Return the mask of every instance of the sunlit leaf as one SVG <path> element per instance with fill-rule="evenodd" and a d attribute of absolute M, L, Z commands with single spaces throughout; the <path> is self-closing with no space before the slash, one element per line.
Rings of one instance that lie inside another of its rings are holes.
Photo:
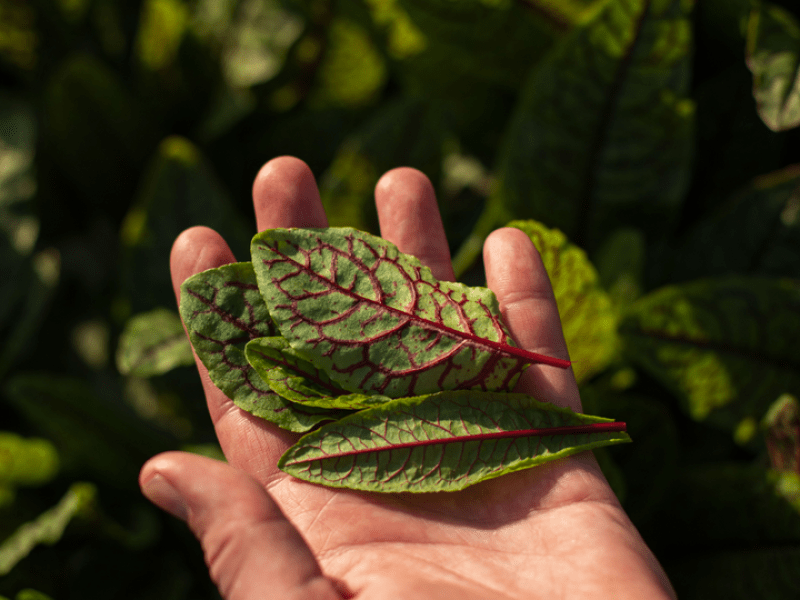
<path fill-rule="evenodd" d="M 501 149 L 497 188 L 492 199 L 494 226 L 512 218 L 534 218 L 564 231 L 572 241 L 591 251 L 608 228 L 625 224 L 646 227 L 658 223 L 657 232 L 662 232 L 686 190 L 691 162 L 693 105 L 688 98 L 691 34 L 689 12 L 693 2 L 678 0 L 654 2 L 646 0 L 620 0 L 603 4 L 604 8 L 555 47 L 528 78 Z"/>
<path fill-rule="evenodd" d="M 142 377 L 149 377 L 167 372 L 178 366 L 191 365 L 194 361 L 189 342 L 178 314 L 171 310 L 160 308 L 149 312 L 136 315 L 128 321 L 120 337 L 116 360 L 120 373 Z"/>
<path fill-rule="evenodd" d="M 751 12 L 747 30 L 747 65 L 753 74 L 753 94 L 756 101 L 758 113 L 765 124 L 773 131 L 780 131 L 793 128 L 800 124 L 800 23 L 790 12 L 770 2 L 758 2 Z"/>
<path fill-rule="evenodd" d="M 628 358 L 660 380 L 680 397 L 690 415 L 697 420 L 709 419 L 716 423 L 732 427 L 746 417 L 760 419 L 771 402 L 782 393 L 800 393 L 800 362 L 798 358 L 795 332 L 800 330 L 800 286 L 794 281 L 757 278 L 729 278 L 700 281 L 659 289 L 634 303 L 620 325 Z"/>
<path fill-rule="evenodd" d="M 254 237 L 251 250 L 259 288 L 281 333 L 295 348 L 346 389 L 397 397 L 434 392 L 443 389 L 510 389 L 528 362 L 544 362 L 563 367 L 568 363 L 517 348 L 501 321 L 497 301 L 491 290 L 438 281 L 416 258 L 400 253 L 394 245 L 378 237 L 347 228 L 267 230 Z"/>
<path fill-rule="evenodd" d="M 0 432 L 0 485 L 39 485 L 49 481 L 58 473 L 59 463 L 58 453 L 52 443 L 46 440 L 37 438 L 25 438 L 10 432 Z"/>
<path fill-rule="evenodd" d="M 614 358 L 619 345 L 616 333 L 617 315 L 606 292 L 600 287 L 596 270 L 582 250 L 569 242 L 564 234 L 556 229 L 550 229 L 534 220 L 522 221 L 513 221 L 507 225 L 520 229 L 530 236 L 541 256 L 551 282 L 559 310 L 563 330 L 574 372 L 579 382 L 602 370 Z"/>
<path fill-rule="evenodd" d="M 182 285 L 180 311 L 196 353 L 208 370 L 210 379 L 239 407 L 255 415 L 274 422 L 283 428 L 295 431 L 306 431 L 321 421 L 330 420 L 327 411 L 310 406 L 303 407 L 286 401 L 273 391 L 249 363 L 245 355 L 245 346 L 250 340 L 279 335 L 278 329 L 272 322 L 264 302 L 261 297 L 251 263 L 236 263 L 199 273 L 187 279 Z"/>
<path fill-rule="evenodd" d="M 421 492 L 458 490 L 478 482 L 527 468 L 593 448 L 629 441 L 624 424 L 601 418 L 583 415 L 517 394 L 458 391 L 439 393 L 421 397 L 396 399 L 379 407 L 357 412 L 303 437 L 280 458 L 279 467 L 298 478 L 330 486 L 384 492 L 412 491 Z"/>
<path fill-rule="evenodd" d="M 96 490 L 94 485 L 86 483 L 77 483 L 72 485 L 67 493 L 56 506 L 41 515 L 33 521 L 25 524 L 0 544 L 0 576 L 6 575 L 17 563 L 28 555 L 34 547 L 40 544 L 46 544 L 50 545 L 60 540 L 69 522 L 83 513 L 89 513 L 95 500 Z"/>
<path fill-rule="evenodd" d="M 287 340 L 281 337 L 257 338 L 248 343 L 245 349 L 246 358 L 263 379 L 268 382 L 270 388 L 284 398 L 297 403 L 325 408 L 360 409 L 378 405 L 384 402 L 389 398 L 348 392 L 332 381 L 325 371 L 317 368 L 292 348 Z"/>

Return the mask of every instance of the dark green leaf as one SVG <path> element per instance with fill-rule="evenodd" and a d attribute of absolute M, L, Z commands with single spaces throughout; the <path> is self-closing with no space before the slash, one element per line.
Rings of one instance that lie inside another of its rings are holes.
<path fill-rule="evenodd" d="M 331 226 L 348 226 L 365 231 L 377 233 L 378 225 L 374 199 L 375 186 L 380 176 L 385 172 L 400 165 L 418 168 L 435 181 L 441 166 L 443 142 L 447 134 L 447 117 L 439 105 L 417 99 L 403 99 L 384 105 L 351 136 L 344 142 L 321 180 L 320 191 Z"/>
<path fill-rule="evenodd" d="M 138 103 L 128 91 L 121 77 L 96 58 L 83 54 L 68 58 L 49 82 L 44 100 L 48 136 L 60 169 L 80 191 L 82 198 L 97 207 L 107 205 L 110 199 L 115 198 L 117 206 L 123 210 L 137 183 L 138 173 L 158 138 L 154 127 Z M 119 201 L 121 193 L 124 202 Z"/>
<path fill-rule="evenodd" d="M 272 322 L 264 302 L 261 297 L 251 263 L 234 263 L 194 275 L 184 282 L 181 289 L 180 311 L 196 353 L 208 370 L 211 381 L 241 408 L 255 415 L 271 421 L 288 430 L 301 432 L 306 431 L 321 421 L 330 420 L 328 411 L 310 406 L 303 407 L 287 401 L 274 392 L 249 363 L 245 355 L 245 346 L 251 340 L 279 335 L 279 331 Z"/>
<path fill-rule="evenodd" d="M 687 98 L 691 46 L 690 1 L 621 0 L 607 3 L 596 16 L 555 47 L 527 81 L 501 151 L 497 188 L 491 202 L 497 223 L 513 218 L 534 218 L 562 230 L 579 245 L 592 251 L 610 225 L 631 224 L 645 227 L 657 222 L 657 232 L 661 232 L 685 193 L 691 162 L 693 103 Z"/>
<path fill-rule="evenodd" d="M 456 391 L 390 401 L 379 407 L 360 411 L 304 436 L 281 457 L 277 466 L 296 477 L 329 486 L 383 492 L 412 492 L 455 491 L 476 483 L 594 448 L 629 441 L 623 425 L 607 419 L 583 415 L 517 394 Z"/>
<path fill-rule="evenodd" d="M 757 278 L 730 278 L 699 281 L 660 289 L 644 297 L 632 305 L 620 326 L 628 358 L 660 380 L 682 399 L 689 414 L 696 420 L 708 419 L 731 428 L 744 418 L 760 419 L 771 402 L 783 392 L 800 393 L 800 362 L 798 358 L 795 332 L 800 331 L 800 286 L 794 281 Z"/>
<path fill-rule="evenodd" d="M 44 373 L 15 375 L 5 386 L 5 396 L 12 406 L 44 437 L 51 440 L 58 450 L 64 472 L 92 473 L 116 484 L 129 485 L 136 477 L 144 461 L 155 454 L 174 447 L 176 440 L 161 431 L 148 426 L 128 407 L 121 403 L 122 393 L 108 399 L 100 398 L 83 380 Z"/>
<path fill-rule="evenodd" d="M 671 280 L 687 280 L 703 276 L 741 274 L 784 276 L 800 278 L 800 205 L 800 165 L 793 165 L 780 171 L 759 177 L 724 206 L 694 227 L 677 247 L 670 250 L 669 257 L 673 265 Z"/>
<path fill-rule="evenodd" d="M 185 229 L 198 225 L 210 226 L 223 236 L 236 255 L 247 252 L 250 235 L 244 221 L 237 212 L 212 169 L 197 147 L 185 138 L 174 136 L 163 140 L 146 171 L 136 200 L 124 220 L 120 236 L 123 249 L 123 267 L 122 280 L 135 312 L 150 310 L 155 306 L 168 306 L 174 299 L 167 258 L 176 237 Z"/>
<path fill-rule="evenodd" d="M 573 369 L 579 382 L 600 371 L 608 365 L 617 353 L 619 342 L 616 335 L 617 315 L 606 292 L 599 286 L 597 272 L 582 250 L 570 243 L 562 232 L 556 229 L 550 229 L 535 221 L 513 221 L 507 225 L 520 229 L 530 236 L 541 256 L 553 288 Z"/>
<path fill-rule="evenodd" d="M 770 2 L 759 2 L 751 12 L 747 30 L 747 65 L 753 74 L 753 94 L 756 101 L 758 113 L 765 124 L 773 131 L 780 131 L 793 128 L 800 124 L 800 24 L 790 12 Z"/>
<path fill-rule="evenodd" d="M 37 544 L 46 544 L 51 545 L 60 540 L 67 526 L 72 519 L 84 513 L 90 512 L 95 501 L 96 489 L 94 485 L 86 483 L 77 483 L 72 485 L 67 493 L 56 506 L 42 514 L 35 520 L 22 526 L 13 534 L 0 544 L 0 576 L 6 575 L 19 561 L 26 557 Z"/>
<path fill-rule="evenodd" d="M 116 361 L 120 373 L 143 377 L 149 377 L 167 372 L 178 366 L 194 364 L 193 354 L 179 315 L 171 310 L 160 308 L 149 312 L 136 315 L 127 322 L 120 338 Z"/>

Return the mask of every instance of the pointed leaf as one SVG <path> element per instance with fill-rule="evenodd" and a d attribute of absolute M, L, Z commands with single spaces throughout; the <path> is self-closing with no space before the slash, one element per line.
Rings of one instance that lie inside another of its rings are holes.
<path fill-rule="evenodd" d="M 96 488 L 90 483 L 77 483 L 72 485 L 60 502 L 54 507 L 42 514 L 35 520 L 25 524 L 0 544 L 0 576 L 6 575 L 18 562 L 24 558 L 39 544 L 46 544 L 51 545 L 60 540 L 67 526 L 72 519 L 84 513 L 89 513 L 93 506 L 96 495 Z"/>
<path fill-rule="evenodd" d="M 534 220 L 510 222 L 508 226 L 520 229 L 530 236 L 540 254 L 552 284 L 573 369 L 579 382 L 600 371 L 608 365 L 618 351 L 618 341 L 616 333 L 617 317 L 607 293 L 600 287 L 596 270 L 582 250 L 569 242 L 564 234 L 556 229 L 550 229 Z"/>
<path fill-rule="evenodd" d="M 160 308 L 146 313 L 141 313 L 129 319 L 120 337 L 116 360 L 118 369 L 122 374 L 143 377 L 150 377 L 168 372 L 175 367 L 194 364 L 191 348 L 178 314 L 171 310 Z"/>
<path fill-rule="evenodd" d="M 530 76 L 524 88 L 501 151 L 498 185 L 491 206 L 505 211 L 505 218 L 535 218 L 560 229 L 581 246 L 593 251 L 602 232 L 622 224 L 646 227 L 657 223 L 660 231 L 683 197 L 688 182 L 691 163 L 693 104 L 688 98 L 691 38 L 690 8 L 694 2 L 684 0 L 619 0 L 605 3 L 603 9 L 554 48 Z"/>
<path fill-rule="evenodd" d="M 331 380 L 329 376 L 297 353 L 284 338 L 280 337 L 257 338 L 249 342 L 245 348 L 246 358 L 263 379 L 268 382 L 272 390 L 291 402 L 324 408 L 339 408 L 353 410 L 379 405 L 389 399 L 382 396 L 369 396 L 365 394 L 349 393 Z M 342 412 L 340 416 L 344 416 L 348 413 Z"/>
<path fill-rule="evenodd" d="M 169 306 L 175 299 L 168 268 L 163 267 L 164 256 L 169 256 L 175 238 L 187 228 L 198 225 L 210 226 L 223 236 L 236 255 L 246 252 L 251 235 L 248 228 L 231 201 L 213 169 L 198 147 L 186 139 L 178 136 L 170 136 L 160 143 L 145 172 L 136 199 L 124 219 L 120 236 L 123 248 L 122 277 L 124 289 L 129 295 L 134 313 L 148 310 L 155 306 Z"/>
<path fill-rule="evenodd" d="M 373 392 L 395 398 L 450 389 L 510 390 L 528 362 L 539 361 L 564 367 L 569 363 L 517 349 L 501 321 L 496 298 L 490 290 L 435 280 L 429 269 L 385 240 L 348 228 L 321 229 L 272 229 L 253 237 L 252 252 L 259 287 L 283 336 L 300 352 L 348 390 Z"/>
<path fill-rule="evenodd" d="M 669 257 L 673 267 L 668 277 L 672 282 L 710 276 L 741 274 L 784 276 L 800 279 L 800 257 L 796 249 L 800 246 L 800 165 L 794 164 L 781 170 L 758 177 L 714 213 L 696 225 L 676 248 L 670 248 Z"/>
<path fill-rule="evenodd" d="M 208 370 L 211 381 L 241 408 L 255 415 L 271 421 L 286 429 L 299 432 L 308 430 L 318 423 L 329 419 L 325 410 L 312 407 L 303 407 L 287 402 L 272 390 L 246 360 L 244 348 L 251 339 L 279 335 L 259 292 L 251 263 L 234 263 L 199 273 L 187 279 L 182 285 L 180 311 L 195 351 Z"/>
<path fill-rule="evenodd" d="M 718 424 L 733 427 L 744 418 L 760 419 L 774 399 L 783 393 L 800 394 L 800 363 L 798 359 L 796 333 L 800 328 L 800 284 L 791 280 L 775 280 L 760 278 L 728 278 L 700 281 L 662 288 L 644 297 L 632 305 L 620 326 L 628 358 L 654 376 L 679 395 L 691 416 L 697 420 L 709 419 Z"/>
<path fill-rule="evenodd" d="M 787 130 L 800 125 L 800 23 L 789 11 L 769 2 L 759 2 L 751 12 L 747 30 L 747 65 L 753 75 L 753 95 L 756 101 L 758 113 L 765 124 L 773 131 Z"/>
<path fill-rule="evenodd" d="M 329 486 L 383 492 L 410 492 L 454 491 L 479 482 L 597 447 L 629 441 L 624 424 L 599 417 L 583 415 L 518 394 L 454 391 L 413 398 L 396 399 L 376 408 L 360 411 L 303 437 L 281 457 L 277 466 L 296 477 Z"/>

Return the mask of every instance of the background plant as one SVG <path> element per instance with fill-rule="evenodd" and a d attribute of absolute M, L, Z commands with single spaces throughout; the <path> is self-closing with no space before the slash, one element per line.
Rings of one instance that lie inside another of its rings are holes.
<path fill-rule="evenodd" d="M 0 0 L 0 431 L 0 595 L 22 598 L 55 597 L 176 598 L 216 597 L 195 542 L 182 526 L 145 503 L 135 486 L 138 468 L 148 456 L 171 447 L 218 454 L 172 296 L 166 259 L 174 237 L 188 225 L 206 224 L 222 232 L 243 260 L 254 228 L 249 189 L 259 165 L 278 154 L 294 154 L 306 160 L 319 179 L 331 223 L 376 231 L 371 189 L 384 170 L 406 164 L 422 169 L 435 183 L 459 278 L 472 285 L 484 283 L 477 251 L 486 233 L 514 219 L 538 243 L 555 288 L 586 411 L 627 420 L 634 444 L 597 453 L 632 518 L 665 566 L 682 598 L 797 597 L 800 571 L 800 362 L 795 341 L 800 330 L 800 154 L 796 127 L 799 123 L 800 12 L 795 3 L 736 0 L 414 0 Z"/>

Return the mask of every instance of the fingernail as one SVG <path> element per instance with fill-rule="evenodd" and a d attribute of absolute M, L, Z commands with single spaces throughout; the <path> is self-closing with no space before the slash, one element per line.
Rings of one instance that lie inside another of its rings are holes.
<path fill-rule="evenodd" d="M 184 521 L 188 521 L 189 511 L 182 497 L 172 485 L 160 474 L 156 474 L 142 484 L 142 491 L 147 498 L 162 509 L 168 512 L 174 516 Z"/>

